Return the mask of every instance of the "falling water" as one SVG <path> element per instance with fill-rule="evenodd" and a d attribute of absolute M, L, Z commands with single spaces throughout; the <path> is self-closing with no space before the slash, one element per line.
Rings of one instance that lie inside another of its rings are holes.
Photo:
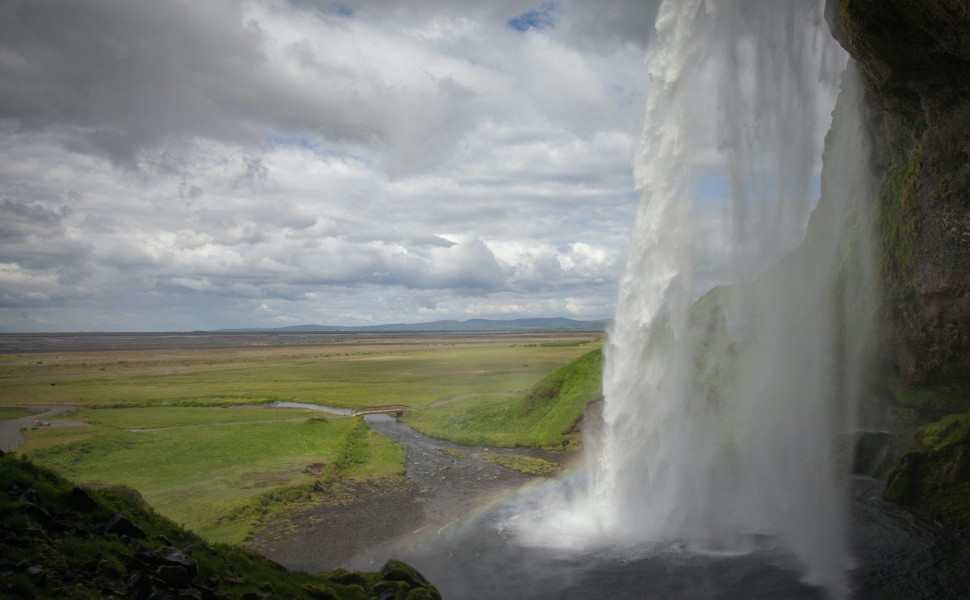
<path fill-rule="evenodd" d="M 527 543 L 581 546 L 676 542 L 696 551 L 743 552 L 756 540 L 768 538 L 801 568 L 806 582 L 823 587 L 832 597 L 848 594 L 846 569 L 851 568 L 844 497 L 844 457 L 837 451 L 856 392 L 867 328 L 865 231 L 852 202 L 864 197 L 865 157 L 853 132 L 851 90 L 843 93 L 841 134 L 828 135 L 825 160 L 837 163 L 822 180 L 823 195 L 846 196 L 812 216 L 812 236 L 799 247 L 820 191 L 814 187 L 821 154 L 820 132 L 827 126 L 846 58 L 829 34 L 819 1 L 667 1 L 661 6 L 647 63 L 650 79 L 643 139 L 634 167 L 641 198 L 612 330 L 606 347 L 604 429 L 590 444 L 591 471 L 586 493 L 572 492 L 565 506 L 522 535 Z M 696 299 L 712 283 L 724 284 Z"/>

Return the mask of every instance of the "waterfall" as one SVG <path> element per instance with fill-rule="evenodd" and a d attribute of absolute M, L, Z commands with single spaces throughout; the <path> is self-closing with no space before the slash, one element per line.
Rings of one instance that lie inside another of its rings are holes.
<path fill-rule="evenodd" d="M 859 386 L 872 311 L 864 218 L 866 155 L 851 127 L 856 126 L 851 73 L 845 76 L 836 116 L 840 129 L 826 138 L 826 160 L 835 164 L 822 178 L 822 195 L 833 196 L 812 213 L 820 192 L 816 184 L 822 147 L 819 133 L 827 126 L 847 58 L 828 32 L 820 1 L 668 0 L 661 7 L 646 62 L 650 78 L 643 137 L 633 168 L 641 197 L 612 327 L 605 348 L 603 431 L 587 443 L 590 467 L 586 491 L 574 491 L 524 536 L 533 543 L 579 546 L 677 542 L 692 550 L 742 552 L 766 537 L 799 566 L 806 581 L 837 597 L 848 594 L 847 569 L 851 567 L 844 493 L 845 459 L 839 448 Z M 805 240 L 810 215 L 812 236 Z"/>

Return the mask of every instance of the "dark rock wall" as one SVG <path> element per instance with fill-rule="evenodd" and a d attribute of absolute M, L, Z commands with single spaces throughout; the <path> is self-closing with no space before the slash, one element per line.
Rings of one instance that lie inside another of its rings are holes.
<path fill-rule="evenodd" d="M 869 144 L 871 215 L 875 224 L 874 247 L 879 279 L 878 358 L 882 366 L 862 407 L 884 413 L 895 435 L 864 436 L 857 445 L 855 469 L 887 477 L 884 499 L 931 511 L 946 522 L 970 531 L 970 386 L 970 0 L 827 0 L 826 16 L 834 35 L 852 56 L 863 81 L 861 134 Z M 842 201 L 837 197 L 828 198 L 824 186 L 820 207 Z M 896 461 L 886 473 L 888 460 Z"/>
<path fill-rule="evenodd" d="M 884 355 L 905 386 L 970 390 L 970 0 L 828 0 L 827 17 L 834 35 L 856 61 L 866 84 L 867 127 L 870 137 L 880 231 L 876 245 L 884 298 L 880 340 Z"/>

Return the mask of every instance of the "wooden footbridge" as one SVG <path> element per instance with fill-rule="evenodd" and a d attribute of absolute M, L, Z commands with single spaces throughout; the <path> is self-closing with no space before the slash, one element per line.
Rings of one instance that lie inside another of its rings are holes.
<path fill-rule="evenodd" d="M 389 414 L 398 417 L 402 416 L 404 412 L 410 408 L 410 407 L 402 405 L 384 405 L 380 406 L 373 406 L 357 408 L 352 411 L 352 416 L 361 416 L 375 414 Z"/>

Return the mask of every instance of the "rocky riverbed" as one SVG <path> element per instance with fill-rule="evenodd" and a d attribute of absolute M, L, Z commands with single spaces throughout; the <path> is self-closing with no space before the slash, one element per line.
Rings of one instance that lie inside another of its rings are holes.
<path fill-rule="evenodd" d="M 469 447 L 427 437 L 390 417 L 376 415 L 365 418 L 372 429 L 402 444 L 407 452 L 407 477 L 378 483 L 358 485 L 346 495 L 348 500 L 316 505 L 282 513 L 268 524 L 252 541 L 254 549 L 289 568 L 313 572 L 341 567 L 365 570 L 383 563 L 387 556 L 395 556 L 429 536 L 434 536 L 485 506 L 543 478 L 518 472 L 485 459 L 490 454 L 537 457 L 564 467 L 579 458 L 579 453 L 542 451 L 527 449 L 500 449 Z"/>

